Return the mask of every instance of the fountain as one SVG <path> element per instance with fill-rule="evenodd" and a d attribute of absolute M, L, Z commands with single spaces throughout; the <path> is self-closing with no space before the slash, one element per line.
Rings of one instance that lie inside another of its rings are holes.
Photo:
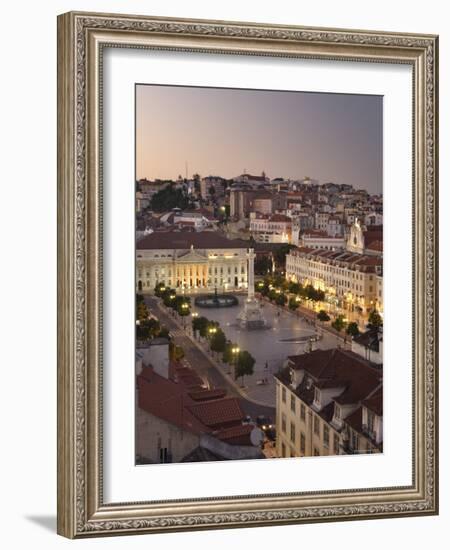
<path fill-rule="evenodd" d="M 219 308 L 236 306 L 238 304 L 238 300 L 235 295 L 227 294 L 217 294 L 217 289 L 216 287 L 213 294 L 203 295 L 195 298 L 194 302 L 196 306 L 206 308 Z"/>
<path fill-rule="evenodd" d="M 267 328 L 267 323 L 263 315 L 259 302 L 255 297 L 254 284 L 254 257 L 255 259 L 254 249 L 250 248 L 248 252 L 248 294 L 245 302 L 244 307 L 237 317 L 237 321 L 241 327 L 250 330 Z"/>

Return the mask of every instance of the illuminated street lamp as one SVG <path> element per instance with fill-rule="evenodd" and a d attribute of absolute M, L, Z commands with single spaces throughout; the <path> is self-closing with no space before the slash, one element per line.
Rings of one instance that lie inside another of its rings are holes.
<path fill-rule="evenodd" d="M 233 367 L 236 365 L 238 356 L 240 351 L 240 349 L 238 346 L 234 346 L 231 348 L 232 356 L 232 365 Z M 230 371 L 227 373 L 231 375 L 232 373 L 231 368 Z"/>
<path fill-rule="evenodd" d="M 199 312 L 192 312 L 192 314 L 191 314 L 193 318 L 197 318 L 199 314 L 197 313 Z"/>

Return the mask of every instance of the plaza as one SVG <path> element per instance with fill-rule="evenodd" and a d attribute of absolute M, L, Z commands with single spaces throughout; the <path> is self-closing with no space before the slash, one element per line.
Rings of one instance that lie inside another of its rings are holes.
<path fill-rule="evenodd" d="M 195 312 L 219 323 L 227 338 L 238 346 L 240 350 L 247 350 L 255 359 L 254 374 L 244 378 L 245 393 L 250 398 L 271 406 L 275 406 L 275 385 L 273 377 L 284 364 L 288 356 L 301 354 L 309 350 L 311 346 L 321 349 L 328 349 L 337 347 L 340 339 L 324 330 L 322 338 L 315 342 L 309 341 L 317 336 L 314 327 L 307 321 L 287 310 L 278 307 L 270 303 L 261 302 L 262 311 L 268 327 L 257 330 L 250 330 L 241 327 L 237 319 L 245 304 L 246 295 L 238 295 L 239 302 L 237 306 L 228 308 L 208 309 L 194 308 Z M 226 371 L 230 370 L 229 365 L 222 366 Z"/>

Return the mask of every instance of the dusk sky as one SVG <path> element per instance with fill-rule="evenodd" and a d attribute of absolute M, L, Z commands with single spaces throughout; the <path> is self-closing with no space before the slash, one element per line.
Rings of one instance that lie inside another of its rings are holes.
<path fill-rule="evenodd" d="M 138 85 L 136 89 L 136 178 L 176 179 L 179 174 L 185 177 L 185 163 L 188 162 L 188 176 L 198 173 L 202 176 L 214 175 L 231 178 L 245 172 L 259 176 L 263 170 L 271 178 L 280 177 L 298 179 L 308 176 L 322 183 L 332 181 L 366 189 L 373 194 L 382 192 L 382 96 L 376 96 L 186 87 Z"/>

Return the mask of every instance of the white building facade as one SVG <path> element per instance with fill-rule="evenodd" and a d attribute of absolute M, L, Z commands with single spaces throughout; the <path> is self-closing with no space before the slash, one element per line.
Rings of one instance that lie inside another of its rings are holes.
<path fill-rule="evenodd" d="M 212 290 L 216 288 L 221 291 L 246 289 L 248 284 L 248 254 L 246 244 L 240 241 L 229 240 L 214 232 L 185 232 L 170 231 L 166 232 L 156 232 L 143 238 L 137 243 L 136 260 L 136 292 L 152 293 L 157 284 L 161 283 L 175 289 L 179 292 L 199 292 L 203 290 Z"/>
<path fill-rule="evenodd" d="M 322 290 L 331 303 L 334 299 L 339 307 L 352 311 L 359 307 L 363 314 L 375 309 L 383 312 L 383 298 L 380 283 L 382 279 L 382 258 L 373 257 L 362 254 L 348 252 L 344 250 L 338 251 L 322 250 L 303 247 L 292 251 L 286 256 L 286 280 L 298 282 L 304 285 L 311 284 L 314 288 Z"/>

